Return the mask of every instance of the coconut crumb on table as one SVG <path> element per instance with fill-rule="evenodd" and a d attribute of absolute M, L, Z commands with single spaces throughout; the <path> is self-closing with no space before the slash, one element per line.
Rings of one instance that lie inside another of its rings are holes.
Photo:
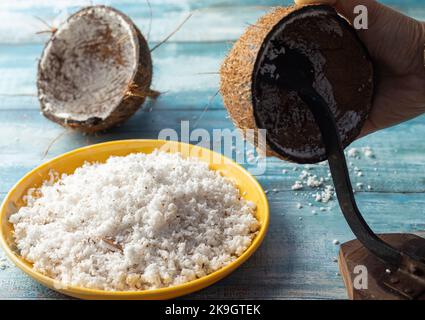
<path fill-rule="evenodd" d="M 256 205 L 243 199 L 233 182 L 208 168 L 208 164 L 195 159 L 184 159 L 179 155 L 155 151 L 151 154 L 134 153 L 124 157 L 111 157 L 104 163 L 86 163 L 70 175 L 62 175 L 58 181 L 46 181 L 35 193 L 32 189 L 27 196 L 27 205 L 9 218 L 15 229 L 15 241 L 22 256 L 33 264 L 34 269 L 65 284 L 107 290 L 143 290 L 171 286 L 197 279 L 221 268 L 233 261 L 247 249 L 259 228 L 259 223 L 254 215 Z"/>
<path fill-rule="evenodd" d="M 358 149 L 356 148 L 351 148 L 347 150 L 347 156 L 351 158 L 355 158 L 359 157 L 360 153 Z"/>
<path fill-rule="evenodd" d="M 329 177 L 319 177 L 311 172 L 314 168 L 311 166 L 304 166 L 305 170 L 302 170 L 298 178 L 291 187 L 292 190 L 300 190 L 304 188 L 304 185 L 310 188 L 314 192 L 310 194 L 315 200 L 316 202 L 320 202 L 327 203 L 333 198 L 334 194 L 334 189 L 332 185 L 323 183 L 326 181 L 330 181 Z"/>
<path fill-rule="evenodd" d="M 291 187 L 292 190 L 301 190 L 303 187 L 302 183 L 299 181 L 295 181 L 295 182 Z"/>
<path fill-rule="evenodd" d="M 5 255 L 1 250 L 0 248 L 0 271 L 2 271 L 8 269 L 10 266 L 9 262 Z"/>
<path fill-rule="evenodd" d="M 307 183 L 306 181 L 307 186 L 315 188 L 321 186 L 323 183 L 324 179 L 322 177 L 318 179 L 316 175 L 312 175 L 314 176 L 309 176 L 307 179 Z"/>
<path fill-rule="evenodd" d="M 375 158 L 375 155 L 371 147 L 367 146 L 368 147 L 364 147 L 360 150 L 357 148 L 349 148 L 346 152 L 346 153 L 349 158 L 353 158 L 360 159 L 362 155 L 368 158 Z"/>
<path fill-rule="evenodd" d="M 308 189 L 308 196 L 312 197 L 317 202 L 326 203 L 335 198 L 335 191 L 331 181 L 331 174 L 328 169 L 326 174 L 322 176 L 312 173 L 315 167 L 310 165 L 305 165 L 295 182 L 291 187 L 292 190 L 299 190 L 304 188 Z M 377 164 L 375 153 L 371 147 L 367 146 L 368 147 L 356 148 L 350 148 L 346 150 L 346 156 L 353 159 L 355 161 L 362 159 L 362 157 L 374 159 L 374 164 Z M 351 171 L 357 179 L 364 179 L 365 175 L 362 169 L 356 166 L 353 161 L 349 161 L 348 165 Z M 354 187 L 353 192 L 366 190 L 362 182 L 355 182 L 356 190 Z M 319 166 L 323 166 L 327 165 L 327 161 L 318 163 Z M 367 185 L 367 190 L 369 191 L 373 190 L 372 185 Z M 373 170 L 378 171 L 378 167 L 374 167 Z M 308 202 L 309 207 L 313 205 Z"/>

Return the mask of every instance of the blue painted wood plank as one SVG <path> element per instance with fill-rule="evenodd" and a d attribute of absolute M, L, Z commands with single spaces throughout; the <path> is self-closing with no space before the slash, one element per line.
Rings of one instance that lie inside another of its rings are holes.
<path fill-rule="evenodd" d="M 0 192 L 6 192 L 16 181 L 23 174 L 47 159 L 72 149 L 94 143 L 120 139 L 139 138 L 158 138 L 159 133 L 166 128 L 173 129 L 181 136 L 181 121 L 189 121 L 191 130 L 197 124 L 198 129 L 205 129 L 211 136 L 214 129 L 234 128 L 222 105 L 219 109 L 209 110 L 199 119 L 202 114 L 201 108 L 174 109 L 166 110 L 153 108 L 150 113 L 147 108 L 140 111 L 126 123 L 122 126 L 94 136 L 85 136 L 77 132 L 70 131 L 52 146 L 46 158 L 44 154 L 51 142 L 62 133 L 64 129 L 46 119 L 35 110 L 10 110 L 0 111 L 0 133 L 2 137 L 0 141 L 0 172 L 2 176 L 0 183 Z M 425 188 L 425 177 L 422 173 L 425 165 L 425 145 L 422 138 L 425 134 L 425 118 L 421 117 L 405 124 L 385 130 L 355 142 L 354 147 L 372 146 L 376 156 L 373 160 L 363 156 L 361 160 L 349 158 L 350 168 L 354 183 L 361 182 L 366 186 L 371 184 L 373 191 L 386 192 L 423 192 Z M 259 178 L 268 180 L 271 188 L 276 188 L 280 190 L 290 190 L 291 186 L 301 172 L 304 166 L 299 166 L 270 157 L 267 161 L 267 169 Z M 315 166 L 314 172 L 320 176 L 327 176 L 327 166 Z M 365 174 L 361 177 L 354 175 L 356 166 Z M 283 169 L 289 170 L 287 174 L 282 174 Z M 298 171 L 293 171 L 293 167 L 298 167 Z M 191 140 L 192 144 L 199 140 Z M 213 147 L 212 141 L 208 146 Z M 30 140 L 32 145 L 27 145 Z M 245 161 L 244 165 L 249 168 Z"/>

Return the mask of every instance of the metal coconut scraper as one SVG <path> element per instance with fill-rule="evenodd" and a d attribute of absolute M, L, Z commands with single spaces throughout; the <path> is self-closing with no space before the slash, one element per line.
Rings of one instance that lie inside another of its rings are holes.
<path fill-rule="evenodd" d="M 342 244 L 339 256 L 339 265 L 350 299 L 416 299 L 425 300 L 425 239 L 412 234 L 375 234 L 365 221 L 356 204 L 341 141 L 333 115 L 325 101 L 313 87 L 314 75 L 314 69 L 310 60 L 303 54 L 294 49 L 285 47 L 285 54 L 279 56 L 280 61 L 277 62 L 285 73 L 285 77 L 279 75 L 268 80 L 276 85 L 295 91 L 310 109 L 320 130 L 336 192 L 339 204 L 344 216 L 357 239 Z M 367 287 L 357 288 L 353 282 L 357 274 L 353 272 L 356 266 L 365 266 L 368 278 Z"/>

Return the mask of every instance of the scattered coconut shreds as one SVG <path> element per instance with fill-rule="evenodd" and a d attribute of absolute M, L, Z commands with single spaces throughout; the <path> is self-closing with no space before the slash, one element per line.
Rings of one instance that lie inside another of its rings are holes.
<path fill-rule="evenodd" d="M 360 153 L 358 149 L 356 148 L 349 148 L 347 152 L 347 156 L 351 158 L 355 158 L 359 157 Z"/>
<path fill-rule="evenodd" d="M 315 188 L 321 186 L 323 183 L 323 178 L 318 179 L 316 175 L 312 175 L 314 176 L 309 176 L 307 179 L 307 183 L 306 181 L 307 186 Z"/>
<path fill-rule="evenodd" d="M 369 147 L 366 147 L 362 148 L 362 149 L 364 156 L 368 157 L 369 158 L 374 158 L 375 156 L 373 150 Z"/>
<path fill-rule="evenodd" d="M 292 190 L 298 190 L 302 189 L 306 186 L 315 191 L 315 192 L 310 195 L 315 199 L 316 202 L 321 202 L 325 203 L 329 201 L 333 198 L 334 192 L 333 186 L 324 184 L 325 181 L 330 181 L 330 178 L 328 176 L 324 177 L 319 177 L 311 172 L 315 168 L 310 165 L 306 165 L 299 175 L 298 179 L 291 187 Z M 310 203 L 307 205 L 311 206 L 312 204 Z"/>
<path fill-rule="evenodd" d="M 371 147 L 368 146 L 366 147 L 361 148 L 361 152 L 360 150 L 356 148 L 352 148 L 348 149 L 346 153 L 348 157 L 353 158 L 360 159 L 362 155 L 368 158 L 375 158 L 374 152 L 373 151 Z"/>
<path fill-rule="evenodd" d="M 70 175 L 62 175 L 57 182 L 46 182 L 37 190 L 28 193 L 26 205 L 9 218 L 15 229 L 15 242 L 22 256 L 33 263 L 34 269 L 65 284 L 107 290 L 140 290 L 164 287 L 183 283 L 199 278 L 219 269 L 233 261 L 248 248 L 260 225 L 254 216 L 255 204 L 242 199 L 236 185 L 215 171 L 209 170 L 208 164 L 195 159 L 184 159 L 179 155 L 155 151 L 151 154 L 133 154 L 123 157 L 111 157 L 104 163 L 85 164 Z"/>
<path fill-rule="evenodd" d="M 9 262 L 5 255 L 4 254 L 1 250 L 0 248 L 0 271 L 2 271 L 8 269 L 10 266 Z"/>
<path fill-rule="evenodd" d="M 303 186 L 301 182 L 299 181 L 295 181 L 295 182 L 291 187 L 292 190 L 299 190 L 303 188 Z"/>
<path fill-rule="evenodd" d="M 304 165 L 297 179 L 290 189 L 295 190 L 299 190 L 308 187 L 312 192 L 307 196 L 311 196 L 316 202 L 326 203 L 332 200 L 335 196 L 335 192 L 332 184 L 328 184 L 331 180 L 331 174 L 329 170 L 327 170 L 326 175 L 322 177 L 317 174 L 313 174 L 312 171 L 315 167 L 311 165 Z M 371 147 L 364 147 L 362 148 L 351 148 L 346 151 L 347 157 L 354 158 L 355 160 L 348 163 L 351 172 L 358 178 L 364 177 L 364 172 L 359 167 L 355 166 L 355 161 L 364 156 L 368 158 L 375 158 L 375 155 Z M 373 190 L 372 186 L 370 185 L 365 186 L 365 184 L 358 181 L 353 189 L 353 193 L 367 189 L 369 191 Z M 318 165 L 327 165 L 327 161 L 323 161 Z M 320 208 L 319 211 L 327 211 L 327 208 Z M 378 168 L 374 166 L 373 170 L 378 172 Z M 308 207 L 313 205 L 311 203 L 307 203 Z M 292 168 L 296 171 L 297 166 Z M 378 162 L 374 160 L 375 166 Z"/>
<path fill-rule="evenodd" d="M 320 202 L 325 203 L 329 202 L 333 197 L 334 195 L 334 190 L 333 186 L 329 185 L 325 186 L 324 190 L 313 194 L 312 195 L 316 202 Z"/>
<path fill-rule="evenodd" d="M 324 191 L 322 191 L 322 202 L 326 203 L 330 201 L 333 197 L 334 193 L 334 189 L 333 186 L 327 185 Z"/>
<path fill-rule="evenodd" d="M 299 176 L 299 179 L 302 180 L 303 180 L 311 174 L 307 171 L 305 170 L 303 170 Z"/>

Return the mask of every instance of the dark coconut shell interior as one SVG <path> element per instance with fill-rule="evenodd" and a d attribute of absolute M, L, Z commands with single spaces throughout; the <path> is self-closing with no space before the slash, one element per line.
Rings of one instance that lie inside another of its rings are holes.
<path fill-rule="evenodd" d="M 315 77 L 314 86 L 326 101 L 334 115 L 344 148 L 358 136 L 371 107 L 373 95 L 373 66 L 367 51 L 351 25 L 332 8 L 328 6 L 307 6 L 291 12 L 273 27 L 264 40 L 258 53 L 252 75 L 252 102 L 255 121 L 258 128 L 267 129 L 267 144 L 274 152 L 286 159 L 300 163 L 314 163 L 327 159 L 319 130 L 309 109 L 294 91 L 288 90 L 266 80 L 270 73 L 276 72 L 283 76 L 285 72 L 282 66 L 274 62 L 279 55 L 285 54 L 283 47 L 295 49 L 305 54 L 314 66 Z"/>
<path fill-rule="evenodd" d="M 72 15 L 56 31 L 46 45 L 39 62 L 37 83 L 38 87 L 38 94 L 43 114 L 48 118 L 66 127 L 70 127 L 89 132 L 93 132 L 106 129 L 124 121 L 136 112 L 147 96 L 151 94 L 150 87 L 152 75 L 152 65 L 150 52 L 146 40 L 129 18 L 122 13 L 112 8 L 105 6 L 91 6 L 83 9 Z"/>

